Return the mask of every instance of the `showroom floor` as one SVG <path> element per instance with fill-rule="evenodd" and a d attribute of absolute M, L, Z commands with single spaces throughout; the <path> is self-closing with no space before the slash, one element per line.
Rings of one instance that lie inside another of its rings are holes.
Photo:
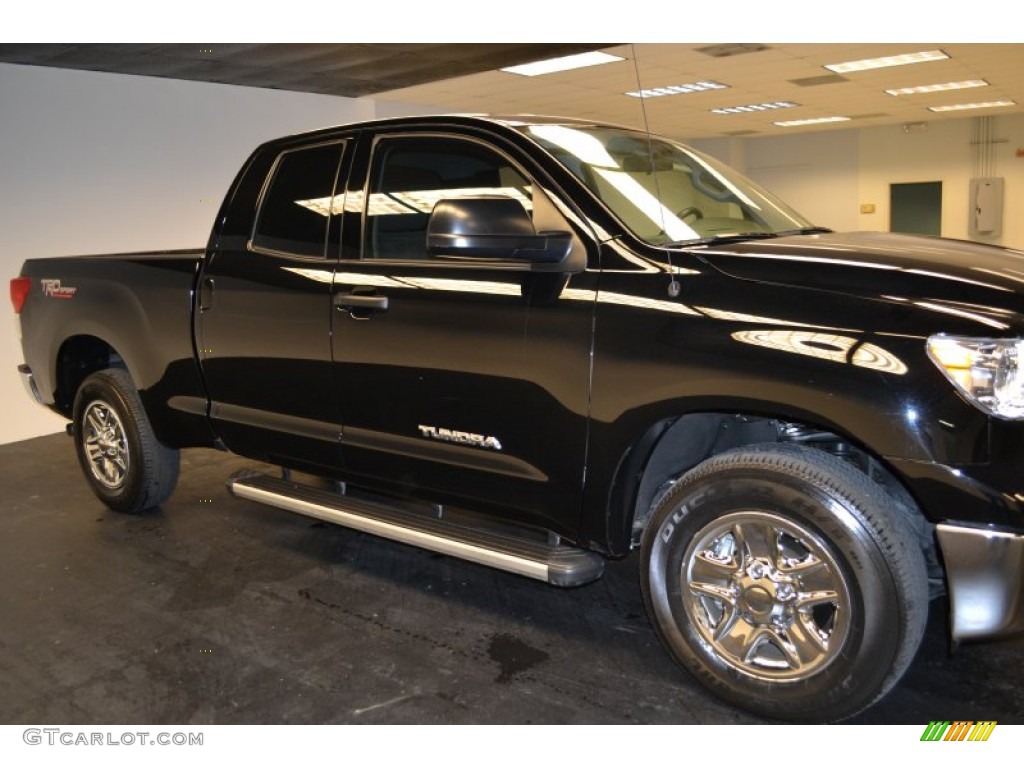
<path fill-rule="evenodd" d="M 611 564 L 602 580 L 585 588 L 562 590 L 229 497 L 222 482 L 229 474 L 252 463 L 212 451 L 185 451 L 179 490 L 162 509 L 136 517 L 110 513 L 92 497 L 79 474 L 70 440 L 61 434 L 0 447 L 0 710 L 0 723 L 61 724 L 354 723 L 759 723 L 713 699 L 663 654 L 643 615 L 633 558 Z M 934 612 L 921 654 L 897 690 L 857 722 L 923 724 L 936 718 L 1024 723 L 1024 639 L 968 646 L 949 657 L 940 610 Z"/>

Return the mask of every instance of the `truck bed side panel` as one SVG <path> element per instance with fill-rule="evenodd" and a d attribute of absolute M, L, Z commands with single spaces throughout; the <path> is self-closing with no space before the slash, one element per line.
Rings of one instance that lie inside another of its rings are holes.
<path fill-rule="evenodd" d="M 215 439 L 206 418 L 207 398 L 196 359 L 191 326 L 195 280 L 203 254 L 201 250 L 42 259 L 26 261 L 21 274 L 32 278 L 32 289 L 21 315 L 24 354 L 48 406 L 69 417 L 74 398 L 61 383 L 68 370 L 61 367 L 61 359 L 77 342 L 101 340 L 119 356 L 134 380 L 158 438 L 166 444 L 179 447 L 211 445 Z"/>

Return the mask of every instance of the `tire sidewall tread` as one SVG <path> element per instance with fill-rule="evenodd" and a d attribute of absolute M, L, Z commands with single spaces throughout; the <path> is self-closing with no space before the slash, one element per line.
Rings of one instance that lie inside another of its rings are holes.
<path fill-rule="evenodd" d="M 821 722 L 846 719 L 876 702 L 896 684 L 915 654 L 923 634 L 928 608 L 927 576 L 924 558 L 909 521 L 897 509 L 897 505 L 885 491 L 849 463 L 816 449 L 790 444 L 769 444 L 735 449 L 715 456 L 683 475 L 658 505 L 643 535 L 642 556 L 642 594 L 656 632 L 676 660 L 719 696 L 740 707 L 774 719 Z M 723 514 L 753 507 L 788 517 L 822 537 L 846 579 L 852 604 L 851 622 L 842 654 L 810 678 L 799 682 L 756 679 L 723 662 L 688 620 L 682 605 L 682 576 L 674 590 L 670 586 L 692 536 Z"/>
<path fill-rule="evenodd" d="M 125 369 L 111 368 L 94 373 L 87 377 L 77 391 L 73 411 L 73 418 L 76 450 L 81 468 L 93 492 L 106 505 L 117 512 L 136 513 L 157 506 L 168 498 L 174 490 L 179 472 L 179 452 L 162 444 L 156 437 L 130 375 Z M 97 400 L 101 400 L 114 409 L 124 430 L 129 452 L 129 474 L 120 488 L 114 489 L 105 487 L 93 477 L 85 453 L 83 419 L 88 405 Z"/>

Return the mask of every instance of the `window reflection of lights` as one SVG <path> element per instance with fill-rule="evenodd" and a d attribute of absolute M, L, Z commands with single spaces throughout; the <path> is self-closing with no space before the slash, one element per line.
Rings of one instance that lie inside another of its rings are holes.
<path fill-rule="evenodd" d="M 585 164 L 610 168 L 619 168 L 618 164 L 605 148 L 598 138 L 585 132 L 558 125 L 534 125 L 529 127 L 529 132 L 564 149 Z"/>
<path fill-rule="evenodd" d="M 732 338 L 737 341 L 780 351 L 797 354 L 897 375 L 905 375 L 908 369 L 905 364 L 896 356 L 874 344 L 859 342 L 857 338 L 841 335 L 799 331 L 753 330 L 733 332 Z"/>
<path fill-rule="evenodd" d="M 344 207 L 344 212 L 355 213 L 359 213 L 362 211 L 364 204 L 364 194 L 362 190 L 347 193 L 345 198 Z"/>
<path fill-rule="evenodd" d="M 363 191 L 355 191 L 345 195 L 293 201 L 298 205 L 308 209 L 325 217 L 332 214 L 336 215 L 345 212 L 361 212 L 363 205 Z"/>
<path fill-rule="evenodd" d="M 529 195 L 530 187 L 525 188 L 526 192 L 517 187 L 466 187 L 462 188 L 402 191 L 371 194 L 367 212 L 369 216 L 431 213 L 438 200 L 447 199 L 460 199 L 493 195 L 499 195 L 518 200 L 528 212 L 532 210 L 532 201 Z M 338 214 L 342 212 L 361 212 L 363 200 L 363 192 L 350 193 L 344 200 L 341 196 L 295 201 L 299 205 L 321 215 Z"/>
<path fill-rule="evenodd" d="M 415 210 L 388 211 L 394 213 L 430 213 L 438 202 L 443 199 L 462 199 L 493 195 L 508 197 L 519 201 L 527 211 L 532 210 L 532 200 L 517 187 L 466 187 L 452 189 L 437 189 L 414 191 L 405 191 L 371 194 L 370 204 L 368 210 L 369 215 L 376 215 L 375 206 L 388 206 L 386 199 L 379 199 L 383 196 L 396 200 Z"/>
<path fill-rule="evenodd" d="M 327 197 L 293 201 L 298 205 L 322 216 L 326 217 L 333 213 L 335 214 L 340 213 L 343 208 L 342 199 L 339 195 L 338 197 Z"/>
<path fill-rule="evenodd" d="M 1002 330 L 1008 329 L 1009 325 L 984 316 L 977 313 L 959 309 L 944 305 L 923 301 L 914 301 L 913 304 L 919 307 L 942 313 L 962 317 Z"/>

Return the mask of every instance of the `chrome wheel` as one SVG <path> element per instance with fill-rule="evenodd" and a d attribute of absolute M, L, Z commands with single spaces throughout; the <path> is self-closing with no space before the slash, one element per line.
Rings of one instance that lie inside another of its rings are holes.
<path fill-rule="evenodd" d="M 723 451 L 686 472 L 658 502 L 645 528 L 642 546 L 642 591 L 655 630 L 670 653 L 704 685 L 731 703 L 767 718 L 811 722 L 842 720 L 864 710 L 893 687 L 908 666 L 920 642 L 928 612 L 927 569 L 916 534 L 886 491 L 854 465 L 812 447 L 771 443 Z"/>
<path fill-rule="evenodd" d="M 850 591 L 840 567 L 820 537 L 791 519 L 760 511 L 745 511 L 725 515 L 698 531 L 682 559 L 682 597 L 687 616 L 716 655 L 738 671 L 765 680 L 794 682 L 806 679 L 828 666 L 841 652 L 849 630 L 851 610 Z"/>
<path fill-rule="evenodd" d="M 112 490 L 121 488 L 124 484 L 130 468 L 130 456 L 127 437 L 120 419 L 111 406 L 100 400 L 91 402 L 85 409 L 82 424 L 84 430 L 83 443 L 88 466 L 94 478 L 105 487 Z"/>

